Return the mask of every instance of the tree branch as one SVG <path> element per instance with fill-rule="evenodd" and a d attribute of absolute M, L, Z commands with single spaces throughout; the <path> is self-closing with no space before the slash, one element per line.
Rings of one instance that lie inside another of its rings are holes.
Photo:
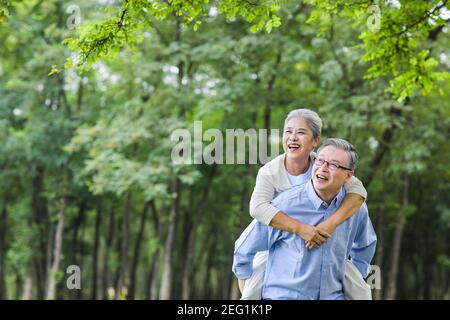
<path fill-rule="evenodd" d="M 420 19 L 410 25 L 405 27 L 405 29 L 397 33 L 395 36 L 397 36 L 397 37 L 407 32 L 412 28 L 423 22 L 425 20 L 431 16 L 437 11 L 444 7 L 445 7 L 448 2 L 448 0 L 445 0 L 441 5 L 437 6 L 431 11 L 427 11 L 427 13 Z"/>

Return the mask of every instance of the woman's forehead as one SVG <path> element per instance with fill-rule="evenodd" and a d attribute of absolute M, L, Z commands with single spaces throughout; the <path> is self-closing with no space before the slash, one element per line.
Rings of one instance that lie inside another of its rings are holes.
<path fill-rule="evenodd" d="M 285 128 L 300 129 L 310 129 L 305 119 L 299 117 L 296 117 L 292 118 L 286 123 Z"/>

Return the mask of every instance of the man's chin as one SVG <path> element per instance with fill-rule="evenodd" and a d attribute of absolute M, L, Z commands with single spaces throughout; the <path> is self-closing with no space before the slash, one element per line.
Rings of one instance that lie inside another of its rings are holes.
<path fill-rule="evenodd" d="M 329 185 L 329 183 L 320 182 L 316 180 L 313 180 L 313 183 L 316 190 L 322 191 L 326 189 Z"/>

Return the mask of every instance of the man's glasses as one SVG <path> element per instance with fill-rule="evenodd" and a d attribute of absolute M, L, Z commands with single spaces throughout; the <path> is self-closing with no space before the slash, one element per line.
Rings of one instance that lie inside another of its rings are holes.
<path fill-rule="evenodd" d="M 329 170 L 334 171 L 338 169 L 342 169 L 346 170 L 353 171 L 352 169 L 342 166 L 336 163 L 327 161 L 322 158 L 316 158 L 314 162 L 314 164 L 320 167 L 321 166 L 325 163 L 326 163 Z"/>

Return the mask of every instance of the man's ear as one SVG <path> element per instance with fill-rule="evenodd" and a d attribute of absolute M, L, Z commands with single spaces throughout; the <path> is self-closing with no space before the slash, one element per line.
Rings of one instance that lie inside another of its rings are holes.
<path fill-rule="evenodd" d="M 348 171 L 347 169 L 346 174 L 346 176 L 344 181 L 344 185 L 354 174 L 354 172 L 352 171 Z"/>

